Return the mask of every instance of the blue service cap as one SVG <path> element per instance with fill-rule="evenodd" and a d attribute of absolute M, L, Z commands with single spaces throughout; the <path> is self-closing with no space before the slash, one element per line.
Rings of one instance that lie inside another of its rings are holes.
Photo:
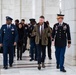
<path fill-rule="evenodd" d="M 31 22 L 35 22 L 35 20 L 36 19 L 32 18 L 28 20 Z"/>
<path fill-rule="evenodd" d="M 6 20 L 13 20 L 11 17 L 7 16 L 6 15 Z"/>

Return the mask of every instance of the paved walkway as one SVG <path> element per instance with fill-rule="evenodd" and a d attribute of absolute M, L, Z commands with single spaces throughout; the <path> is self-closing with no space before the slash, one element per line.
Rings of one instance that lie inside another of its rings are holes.
<path fill-rule="evenodd" d="M 65 73 L 63 73 L 56 69 L 56 67 L 54 53 L 52 54 L 53 58 L 54 59 L 50 60 L 46 57 L 46 63 L 45 61 L 46 65 L 45 63 L 46 67 L 46 68 L 41 70 L 40 72 L 37 68 L 37 62 L 35 61 L 30 62 L 29 60 L 30 58 L 29 57 L 29 53 L 27 50 L 23 55 L 23 60 L 21 61 L 17 61 L 17 59 L 15 56 L 13 68 L 9 68 L 8 70 L 4 70 L 2 67 L 2 55 L 0 55 L 0 75 L 76 75 L 76 66 L 70 66 L 66 64 L 65 65 L 67 72 Z"/>

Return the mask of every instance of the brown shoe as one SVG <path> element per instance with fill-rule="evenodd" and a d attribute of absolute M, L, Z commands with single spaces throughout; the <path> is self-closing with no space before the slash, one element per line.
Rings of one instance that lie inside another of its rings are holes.
<path fill-rule="evenodd" d="M 42 68 L 45 68 L 45 64 L 43 62 L 42 64 Z"/>

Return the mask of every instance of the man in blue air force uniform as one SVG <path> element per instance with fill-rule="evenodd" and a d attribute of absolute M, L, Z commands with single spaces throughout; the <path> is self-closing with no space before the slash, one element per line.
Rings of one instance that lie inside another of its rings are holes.
<path fill-rule="evenodd" d="M 55 42 L 55 49 L 56 51 L 55 52 L 57 65 L 57 69 L 61 68 L 60 69 L 61 72 L 66 72 L 65 68 L 64 67 L 64 61 L 66 49 L 67 44 L 68 42 L 68 49 L 70 47 L 71 43 L 71 37 L 70 32 L 70 28 L 68 24 L 63 22 L 64 16 L 65 15 L 59 14 L 57 16 L 58 23 L 55 24 L 53 28 L 52 37 Z"/>
<path fill-rule="evenodd" d="M 14 46 L 15 46 L 17 42 L 18 36 L 17 30 L 15 25 L 12 24 L 12 20 L 14 20 L 10 17 L 8 15 L 6 18 L 6 24 L 2 25 L 1 30 L 1 39 L 0 46 L 3 46 L 3 63 L 4 69 L 8 69 L 8 53 L 9 55 L 9 66 L 12 67 L 14 54 Z"/>

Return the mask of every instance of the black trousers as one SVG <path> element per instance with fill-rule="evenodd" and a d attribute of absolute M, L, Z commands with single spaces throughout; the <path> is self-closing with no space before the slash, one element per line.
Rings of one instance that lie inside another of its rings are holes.
<path fill-rule="evenodd" d="M 48 58 L 51 59 L 52 57 L 51 52 L 52 54 L 51 50 L 52 52 L 51 47 L 51 42 L 52 44 L 51 38 L 48 38 L 48 46 L 47 44 L 48 51 L 47 49 L 48 53 Z"/>
<path fill-rule="evenodd" d="M 22 58 L 23 47 L 18 45 L 17 48 L 17 58 L 23 59 Z"/>
<path fill-rule="evenodd" d="M 14 46 L 14 56 L 17 56 L 15 55 L 16 51 L 15 53 L 16 46 Z"/>
<path fill-rule="evenodd" d="M 27 37 L 25 37 L 23 41 L 23 54 L 26 50 L 27 42 Z"/>
<path fill-rule="evenodd" d="M 46 52 L 46 46 L 45 45 L 41 45 L 41 40 L 39 44 L 37 44 L 37 54 L 38 64 L 44 63 L 45 62 Z"/>

